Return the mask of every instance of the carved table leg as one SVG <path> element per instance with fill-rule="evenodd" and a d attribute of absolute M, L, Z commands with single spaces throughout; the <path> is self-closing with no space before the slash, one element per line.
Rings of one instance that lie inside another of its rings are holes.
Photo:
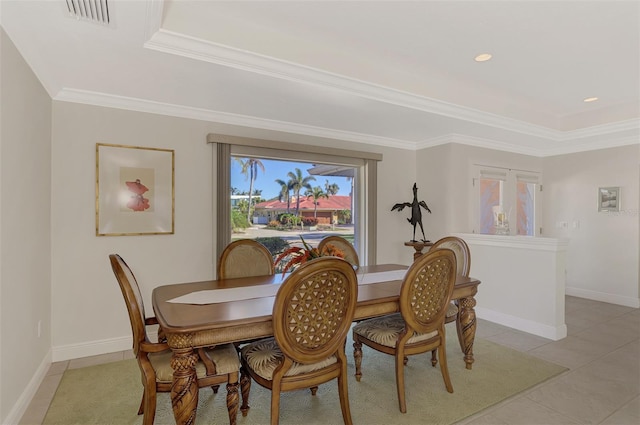
<path fill-rule="evenodd" d="M 466 369 L 472 369 L 472 365 L 474 361 L 473 352 L 473 347 L 476 330 L 476 317 L 474 308 L 476 304 L 476 300 L 472 297 L 462 298 L 459 301 L 459 312 L 456 324 L 459 342 L 464 355 L 464 360 L 466 364 Z"/>
<path fill-rule="evenodd" d="M 175 420 L 177 425 L 192 425 L 195 421 L 198 398 L 198 388 L 195 367 L 198 357 L 191 348 L 174 350 L 170 365 L 173 369 L 173 381 L 171 391 L 171 397 Z"/>
<path fill-rule="evenodd" d="M 236 382 L 231 382 L 227 383 L 226 387 L 227 391 L 227 395 L 226 399 L 230 425 L 236 425 L 236 421 L 239 405 L 239 384 L 236 379 Z"/>

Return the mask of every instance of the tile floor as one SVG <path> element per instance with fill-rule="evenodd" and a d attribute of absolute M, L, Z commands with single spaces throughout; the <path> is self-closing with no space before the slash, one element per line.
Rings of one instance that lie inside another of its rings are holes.
<path fill-rule="evenodd" d="M 553 341 L 479 319 L 477 332 L 478 336 L 564 366 L 570 370 L 537 386 L 504 401 L 460 422 L 464 425 L 497 424 L 517 425 L 568 424 L 640 425 L 640 310 L 611 304 L 573 297 L 566 297 L 566 322 L 568 329 L 568 337 L 559 341 Z M 132 357 L 131 351 L 54 363 L 19 424 L 30 425 L 41 424 L 64 371 L 68 368 L 78 368 Z"/>

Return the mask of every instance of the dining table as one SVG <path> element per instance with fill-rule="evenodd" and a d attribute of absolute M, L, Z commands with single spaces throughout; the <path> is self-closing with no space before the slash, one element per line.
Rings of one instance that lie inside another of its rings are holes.
<path fill-rule="evenodd" d="M 171 363 L 174 372 L 171 396 L 175 420 L 178 425 L 194 423 L 198 401 L 198 387 L 196 379 L 195 365 L 198 360 L 198 348 L 238 342 L 273 336 L 272 309 L 278 288 L 287 276 L 277 272 L 271 275 L 170 284 L 157 287 L 152 292 L 152 305 L 161 331 L 173 353 Z M 399 311 L 399 296 L 404 274 L 408 267 L 400 264 L 382 264 L 358 267 L 358 298 L 354 321 L 385 315 Z M 478 279 L 458 275 L 451 298 L 458 306 L 456 329 L 466 368 L 471 370 L 474 361 L 473 350 L 476 328 L 475 297 L 480 283 Z M 227 407 L 232 425 L 239 406 L 239 384 L 227 384 Z"/>

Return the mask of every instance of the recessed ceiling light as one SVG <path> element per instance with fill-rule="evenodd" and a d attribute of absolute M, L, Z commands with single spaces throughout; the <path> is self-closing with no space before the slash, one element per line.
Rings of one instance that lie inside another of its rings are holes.
<path fill-rule="evenodd" d="M 589 103 L 587 102 L 593 102 L 598 100 L 598 97 L 588 97 L 584 99 L 583 98 L 583 102 Z"/>
<path fill-rule="evenodd" d="M 490 60 L 492 57 L 492 55 L 488 53 L 484 53 L 476 56 L 474 59 L 477 62 L 482 62 Z"/>

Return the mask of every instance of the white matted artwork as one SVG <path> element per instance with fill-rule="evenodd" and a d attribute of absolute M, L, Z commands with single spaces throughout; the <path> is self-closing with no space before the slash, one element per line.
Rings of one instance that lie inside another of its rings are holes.
<path fill-rule="evenodd" d="M 174 150 L 96 143 L 96 236 L 147 235 L 174 234 Z"/>
<path fill-rule="evenodd" d="M 615 212 L 619 211 L 620 207 L 620 187 L 600 187 L 598 190 L 598 211 Z"/>

